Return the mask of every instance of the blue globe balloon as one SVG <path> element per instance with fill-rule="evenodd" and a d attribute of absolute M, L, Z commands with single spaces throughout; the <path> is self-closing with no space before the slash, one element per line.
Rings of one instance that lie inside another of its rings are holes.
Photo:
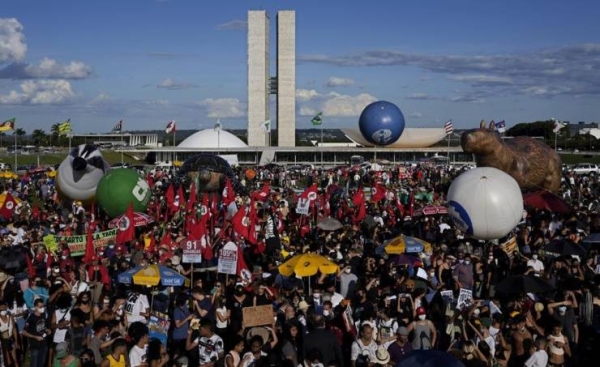
<path fill-rule="evenodd" d="M 359 128 L 363 137 L 369 142 L 375 145 L 384 146 L 391 144 L 397 141 L 403 133 L 405 126 L 405 119 L 400 109 L 393 103 L 386 101 L 377 101 L 368 105 L 362 112 L 359 119 Z"/>

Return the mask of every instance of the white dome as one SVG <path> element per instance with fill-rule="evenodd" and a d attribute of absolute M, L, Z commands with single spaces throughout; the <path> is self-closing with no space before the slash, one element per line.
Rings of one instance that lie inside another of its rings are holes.
<path fill-rule="evenodd" d="M 212 129 L 206 129 L 197 132 L 188 137 L 177 146 L 180 148 L 216 148 L 214 149 L 223 148 L 246 148 L 247 144 L 237 137 L 229 132 L 222 130 L 218 133 Z"/>

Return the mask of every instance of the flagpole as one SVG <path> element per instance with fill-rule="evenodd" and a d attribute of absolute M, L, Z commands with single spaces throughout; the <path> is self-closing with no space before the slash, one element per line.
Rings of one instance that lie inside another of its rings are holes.
<path fill-rule="evenodd" d="M 321 167 L 322 169 L 324 165 L 323 158 L 323 148 L 324 150 L 323 143 L 323 125 L 321 122 Z"/>
<path fill-rule="evenodd" d="M 447 155 L 447 161 L 449 165 L 450 163 L 450 145 L 452 134 L 453 133 L 449 134 L 448 133 L 448 138 Z"/>
<path fill-rule="evenodd" d="M 177 160 L 176 142 L 176 127 L 175 125 L 173 132 L 173 148 L 175 153 L 174 156 L 175 154 L 175 159 L 173 160 Z"/>
<path fill-rule="evenodd" d="M 14 172 L 18 171 L 17 170 L 18 165 L 17 150 L 17 132 L 15 128 L 14 131 L 14 139 L 15 137 L 14 144 L 14 162 L 15 160 Z M 14 129 L 14 126 L 13 127 Z"/>
<path fill-rule="evenodd" d="M 121 131 L 120 129 L 121 137 L 121 166 L 123 166 L 123 160 L 124 162 L 123 153 L 123 135 L 122 124 L 121 127 Z"/>

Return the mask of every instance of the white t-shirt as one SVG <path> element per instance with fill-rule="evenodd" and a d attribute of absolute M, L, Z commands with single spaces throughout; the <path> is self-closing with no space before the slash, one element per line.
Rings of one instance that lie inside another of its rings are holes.
<path fill-rule="evenodd" d="M 126 306 L 125 304 L 125 310 L 127 314 L 127 319 L 128 323 L 138 322 L 147 323 L 147 318 L 139 314 L 147 311 L 145 310 L 149 308 L 149 303 L 147 298 L 145 295 L 133 292 L 128 295 Z"/>
<path fill-rule="evenodd" d="M 143 363 L 146 363 L 146 349 L 144 348 L 140 348 L 136 345 L 134 345 L 129 352 L 129 359 L 130 365 L 131 367 L 135 367 L 139 366 Z"/>
<path fill-rule="evenodd" d="M 525 362 L 524 366 L 527 367 L 546 367 L 548 362 L 548 355 L 545 350 L 539 350 L 541 351 L 537 351 Z"/>
<path fill-rule="evenodd" d="M 220 321 L 218 317 L 215 317 L 216 321 L 216 327 L 220 329 L 226 328 L 228 324 L 228 321 Z M 218 308 L 217 307 L 216 311 L 219 315 L 224 316 L 228 315 L 227 314 L 227 308 L 223 306 L 224 307 Z"/>
<path fill-rule="evenodd" d="M 536 272 L 543 272 L 544 270 L 544 266 L 543 262 L 537 259 L 535 260 L 532 259 L 527 262 L 527 266 L 531 266 Z"/>
<path fill-rule="evenodd" d="M 243 355 L 242 360 L 247 357 L 250 356 L 251 358 L 244 363 L 242 367 L 247 367 L 252 366 L 257 359 L 252 353 L 253 352 L 248 352 Z M 268 354 L 262 351 L 261 352 L 261 357 L 266 357 Z"/>
<path fill-rule="evenodd" d="M 70 321 L 71 319 L 71 315 L 70 310 L 65 310 L 64 312 L 61 310 L 54 310 L 56 322 L 57 324 L 63 321 Z M 67 334 L 68 328 L 69 327 L 61 329 L 56 328 L 53 337 L 53 342 L 55 343 L 59 343 L 64 342 Z"/>
<path fill-rule="evenodd" d="M 213 362 L 217 361 L 223 354 L 224 350 L 224 344 L 222 339 L 218 334 L 213 334 L 210 338 L 204 337 L 197 338 L 196 341 L 198 343 L 199 353 L 199 364 L 201 365 L 206 363 Z"/>

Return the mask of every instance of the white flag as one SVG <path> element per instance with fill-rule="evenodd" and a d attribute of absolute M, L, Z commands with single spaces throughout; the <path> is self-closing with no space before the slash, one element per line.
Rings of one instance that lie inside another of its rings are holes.
<path fill-rule="evenodd" d="M 265 120 L 261 125 L 262 128 L 264 133 L 270 133 L 271 131 L 271 120 Z"/>
<path fill-rule="evenodd" d="M 214 131 L 216 132 L 220 132 L 221 130 L 221 123 L 219 118 L 217 121 L 217 122 L 214 127 Z"/>
<path fill-rule="evenodd" d="M 565 125 L 565 124 L 561 122 L 555 120 L 554 123 L 553 127 L 553 131 L 556 135 Z"/>

